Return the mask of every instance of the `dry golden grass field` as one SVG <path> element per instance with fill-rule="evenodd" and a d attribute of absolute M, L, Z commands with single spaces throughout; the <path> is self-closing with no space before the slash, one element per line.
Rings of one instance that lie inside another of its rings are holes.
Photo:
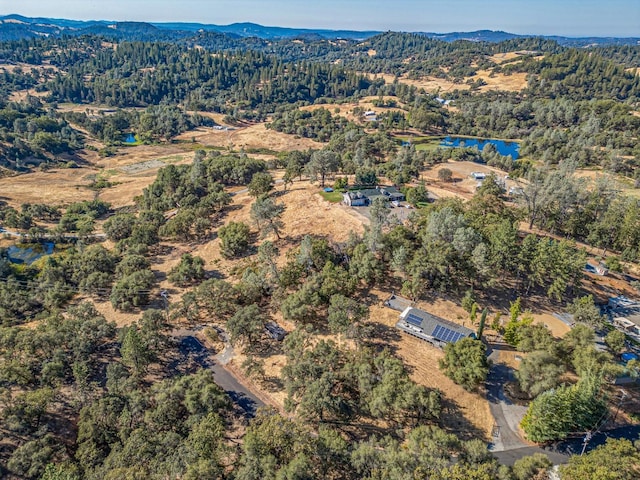
<path fill-rule="evenodd" d="M 132 204 L 134 196 L 141 194 L 143 189 L 153 182 L 160 167 L 170 163 L 185 163 L 192 160 L 194 154 L 178 145 L 124 147 L 113 157 L 101 158 L 94 151 L 85 150 L 72 158 L 81 162 L 82 168 L 55 169 L 2 178 L 0 180 L 0 199 L 17 208 L 24 203 L 45 203 L 55 205 L 66 205 L 70 203 L 97 198 L 110 202 L 114 208 Z M 116 185 L 98 192 L 87 188 L 100 175 Z M 130 168 L 141 164 L 140 169 Z M 153 165 L 153 168 L 145 168 L 146 165 Z"/>
<path fill-rule="evenodd" d="M 384 101 L 393 100 L 397 102 L 399 106 L 397 107 L 378 107 L 374 106 L 373 101 L 381 98 L 377 96 L 371 96 L 360 99 L 357 103 L 325 104 L 317 104 L 301 107 L 300 110 L 313 111 L 322 108 L 330 111 L 332 115 L 338 115 L 355 122 L 364 123 L 363 118 L 359 116 L 357 118 L 352 111 L 356 108 L 360 108 L 366 111 L 371 110 L 380 113 L 395 111 L 406 113 L 406 110 L 400 107 L 403 105 L 396 97 L 386 96 L 381 97 Z"/>
<path fill-rule="evenodd" d="M 98 172 L 96 169 L 54 169 L 44 172 L 36 172 L 28 174 L 2 178 L 0 182 L 0 200 L 6 201 L 10 205 L 18 209 L 22 203 L 44 203 L 52 205 L 70 204 L 77 201 L 88 200 L 95 198 L 95 192 L 85 187 L 91 183 L 89 176 Z"/>
<path fill-rule="evenodd" d="M 297 138 L 290 135 L 267 129 L 264 123 L 243 127 L 237 127 L 233 130 L 217 130 L 207 127 L 200 127 L 192 131 L 184 133 L 176 138 L 180 140 L 195 141 L 206 147 L 228 148 L 237 150 L 244 149 L 268 149 L 276 152 L 298 150 L 305 150 L 310 148 L 319 149 L 323 147 L 321 143 L 305 138 Z"/>
<path fill-rule="evenodd" d="M 425 77 L 418 79 L 411 79 L 401 76 L 398 81 L 405 84 L 419 88 L 423 88 L 426 92 L 443 94 L 450 91 L 459 90 L 469 90 L 470 86 L 464 82 L 470 79 L 473 80 L 482 79 L 487 83 L 478 89 L 479 92 L 502 90 L 515 92 L 520 91 L 527 86 L 526 73 L 514 73 L 510 75 L 499 73 L 491 75 L 491 72 L 487 70 L 479 70 L 476 76 L 465 78 L 462 83 L 456 83 L 451 80 L 431 77 Z M 393 83 L 396 76 L 389 74 L 378 74 L 378 77 L 383 77 L 386 83 Z"/>

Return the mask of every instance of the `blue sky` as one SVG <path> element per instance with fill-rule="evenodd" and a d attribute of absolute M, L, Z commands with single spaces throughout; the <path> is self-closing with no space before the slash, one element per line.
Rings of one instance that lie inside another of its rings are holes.
<path fill-rule="evenodd" d="M 180 21 L 223 24 L 248 21 L 262 24 L 294 27 L 447 32 L 483 29 L 501 30 L 524 34 L 555 34 L 573 36 L 640 36 L 640 0 L 378 0 L 114 0 L 0 0 L 0 14 L 17 13 L 24 15 L 63 18 L 150 21 Z"/>

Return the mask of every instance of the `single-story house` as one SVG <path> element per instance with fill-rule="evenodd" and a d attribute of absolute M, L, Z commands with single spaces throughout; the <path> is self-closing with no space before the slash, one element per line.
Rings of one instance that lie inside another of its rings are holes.
<path fill-rule="evenodd" d="M 343 193 L 343 201 L 346 205 L 351 206 L 365 206 L 369 204 L 369 200 L 362 192 L 359 191 L 355 192 L 347 192 Z"/>
<path fill-rule="evenodd" d="M 463 338 L 476 338 L 475 332 L 470 329 L 441 318 L 419 309 L 411 307 L 407 307 L 400 315 L 400 320 L 396 323 L 396 327 L 404 332 L 440 347 L 444 347 L 448 343 L 455 343 Z"/>
<path fill-rule="evenodd" d="M 404 194 L 395 187 L 391 186 L 379 186 L 369 189 L 363 189 L 356 191 L 345 192 L 343 195 L 343 202 L 349 206 L 366 206 L 371 204 L 375 198 L 379 197 L 391 202 L 400 202 L 406 199 Z"/>
<path fill-rule="evenodd" d="M 475 180 L 482 180 L 486 179 L 486 174 L 482 172 L 472 172 L 470 176 Z"/>

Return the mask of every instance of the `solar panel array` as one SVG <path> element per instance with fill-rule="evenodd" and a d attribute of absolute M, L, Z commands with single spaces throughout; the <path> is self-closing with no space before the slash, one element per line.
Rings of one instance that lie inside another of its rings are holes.
<path fill-rule="evenodd" d="M 419 317 L 413 314 L 409 314 L 406 319 L 406 322 L 413 325 L 417 326 L 421 326 L 423 320 Z"/>
<path fill-rule="evenodd" d="M 448 343 L 454 343 L 461 339 L 465 337 L 466 335 L 447 328 L 440 325 L 437 325 L 432 335 L 435 338 L 441 341 Z"/>

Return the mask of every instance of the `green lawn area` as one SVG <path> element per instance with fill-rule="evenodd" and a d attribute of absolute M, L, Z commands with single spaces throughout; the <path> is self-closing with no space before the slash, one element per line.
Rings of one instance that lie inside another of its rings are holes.
<path fill-rule="evenodd" d="M 401 142 L 411 142 L 411 144 L 415 146 L 416 150 L 434 150 L 438 148 L 443 136 L 400 136 L 395 138 Z"/>
<path fill-rule="evenodd" d="M 320 195 L 326 200 L 333 203 L 337 203 L 341 202 L 343 198 L 342 196 L 342 192 L 338 191 L 329 192 L 319 191 Z"/>
<path fill-rule="evenodd" d="M 435 150 L 440 147 L 439 146 L 440 142 L 439 140 L 435 140 L 428 143 L 424 143 L 416 144 L 415 147 L 417 151 L 424 150 L 429 150 L 427 151 Z"/>

